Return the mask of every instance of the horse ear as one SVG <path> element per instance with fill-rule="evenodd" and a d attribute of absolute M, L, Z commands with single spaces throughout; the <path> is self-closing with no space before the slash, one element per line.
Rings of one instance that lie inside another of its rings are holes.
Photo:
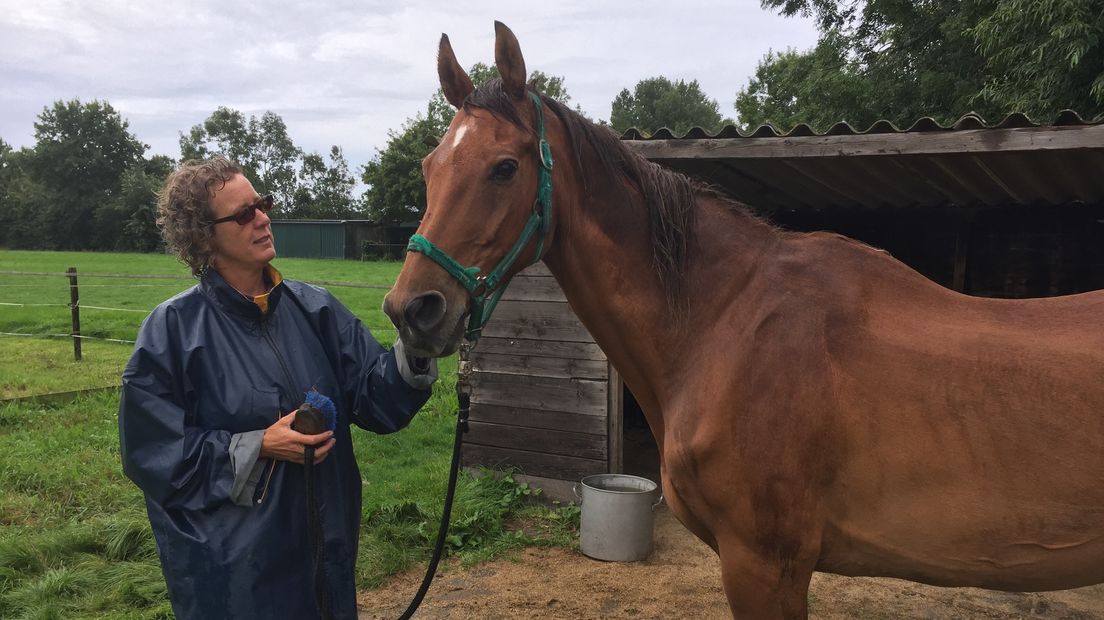
<path fill-rule="evenodd" d="M 526 81 L 527 75 L 523 58 L 518 41 L 510 29 L 501 22 L 495 21 L 496 38 L 495 53 L 496 65 L 502 78 L 503 86 L 507 93 L 516 98 L 524 98 L 526 91 Z"/>
<path fill-rule="evenodd" d="M 437 62 L 438 66 L 438 71 L 441 87 L 447 101 L 454 107 L 458 109 L 462 107 L 464 101 L 474 89 L 473 83 L 467 73 L 460 65 L 456 59 L 447 35 L 443 33 L 440 42 Z"/>

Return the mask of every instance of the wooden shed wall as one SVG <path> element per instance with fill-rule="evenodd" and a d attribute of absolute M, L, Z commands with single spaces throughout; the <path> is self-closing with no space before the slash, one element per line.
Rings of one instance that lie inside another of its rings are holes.
<path fill-rule="evenodd" d="M 472 385 L 470 429 L 464 440 L 462 463 L 467 467 L 484 466 L 500 469 L 512 467 L 529 477 L 541 480 L 577 481 L 587 475 L 620 470 L 620 382 L 603 353 L 569 307 L 560 288 L 543 263 L 529 267 L 513 279 L 466 363 Z"/>

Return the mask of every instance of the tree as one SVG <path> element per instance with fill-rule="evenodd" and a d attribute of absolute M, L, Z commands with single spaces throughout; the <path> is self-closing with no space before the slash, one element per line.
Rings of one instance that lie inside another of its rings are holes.
<path fill-rule="evenodd" d="M 1104 0 L 927 0 L 923 2 L 872 0 L 860 4 L 849 0 L 763 0 L 763 6 L 789 14 L 815 15 L 822 35 L 816 48 L 807 52 L 769 53 L 759 65 L 755 78 L 737 94 L 736 108 L 741 122 L 748 128 L 767 122 L 785 129 L 802 120 L 823 131 L 834 121 L 847 120 L 863 128 L 876 119 L 885 118 L 905 127 L 921 116 L 932 116 L 946 125 L 971 110 L 994 122 L 1016 110 L 1041 121 L 1050 121 L 1060 109 L 1070 107 L 1091 118 L 1104 111 Z"/>
<path fill-rule="evenodd" d="M 872 94 L 859 73 L 842 70 L 847 52 L 838 36 L 826 36 L 809 52 L 801 53 L 791 50 L 779 53 L 771 51 L 758 65 L 755 76 L 743 90 L 738 93 L 735 106 L 741 121 L 749 130 L 767 122 L 785 131 L 802 122 L 823 130 L 838 121 L 846 121 L 864 129 L 878 119 L 875 103 L 871 100 Z"/>
<path fill-rule="evenodd" d="M 257 156 L 253 164 L 257 171 L 260 184 L 267 191 L 275 194 L 280 205 L 291 205 L 297 186 L 296 165 L 303 151 L 295 146 L 288 134 L 286 125 L 280 116 L 267 110 L 258 121 L 252 117 L 250 121 L 250 134 L 256 137 Z"/>
<path fill-rule="evenodd" d="M 204 158 L 219 153 L 229 158 L 241 167 L 245 175 L 259 192 L 276 194 L 278 201 L 277 209 L 292 204 L 297 190 L 296 168 L 302 152 L 289 137 L 286 125 L 280 116 L 270 111 L 263 113 L 260 119 L 252 115 L 247 119 L 241 112 L 225 107 L 219 107 L 201 124 L 193 126 L 187 134 L 181 134 L 180 141 L 181 154 L 184 159 Z"/>
<path fill-rule="evenodd" d="M 257 138 L 249 132 L 249 122 L 241 112 L 221 105 L 201 124 L 193 126 L 187 136 L 181 135 L 180 142 L 182 159 L 203 159 L 217 153 L 229 158 L 248 171 L 252 182 L 256 175 L 254 162 L 255 158 Z"/>
<path fill-rule="evenodd" d="M 1001 0 L 994 10 L 967 32 L 973 36 L 986 63 L 987 70 L 993 77 L 986 82 L 981 94 L 982 98 L 1010 110 L 1021 110 L 1047 121 L 1059 109 L 1069 108 L 1091 117 L 1104 113 L 1104 0 Z"/>
<path fill-rule="evenodd" d="M 52 247 L 67 249 L 88 249 L 104 247 L 119 231 L 90 227 L 96 209 L 119 195 L 124 171 L 139 162 L 147 147 L 128 132 L 128 124 L 107 102 L 93 101 L 83 105 L 78 99 L 66 102 L 58 101 L 51 107 L 44 109 L 35 125 L 36 144 L 28 161 L 28 170 L 39 187 L 31 193 L 40 201 L 46 192 L 44 219 L 47 243 Z"/>
<path fill-rule="evenodd" d="M 20 238 L 28 232 L 23 225 L 24 214 L 20 199 L 22 190 L 29 181 L 22 164 L 26 159 L 26 150 L 15 151 L 0 137 L 0 245 L 10 245 L 20 248 Z"/>
<path fill-rule="evenodd" d="M 114 249 L 127 251 L 152 252 L 162 247 L 163 241 L 156 222 L 157 214 L 157 195 L 175 164 L 172 159 L 162 155 L 157 155 L 132 167 L 124 174 L 120 196 L 113 206 L 114 210 L 121 215 L 121 233 Z"/>
<path fill-rule="evenodd" d="M 3 214 L 3 207 L 5 204 L 5 198 L 9 190 L 15 171 L 14 163 L 12 155 L 13 151 L 11 147 L 7 142 L 0 138 L 0 222 L 2 222 Z"/>
<path fill-rule="evenodd" d="M 357 207 L 352 195 L 355 179 L 350 170 L 341 148 L 335 145 L 331 147 L 329 166 L 322 156 L 316 153 L 304 154 L 302 161 L 302 167 L 299 173 L 300 184 L 296 192 L 293 207 L 288 216 L 295 218 L 330 219 L 347 219 L 355 217 L 357 213 Z"/>
<path fill-rule="evenodd" d="M 614 99 L 611 110 L 610 123 L 615 132 L 621 133 L 633 127 L 650 134 L 665 126 L 677 135 L 683 135 L 692 128 L 699 127 L 714 133 L 720 130 L 727 121 L 720 114 L 716 100 L 707 98 L 696 79 L 689 82 L 682 80 L 673 81 L 664 77 L 655 77 L 639 81 L 632 92 L 624 88 Z"/>
<path fill-rule="evenodd" d="M 367 216 L 381 222 L 397 223 L 417 219 L 426 206 L 425 184 L 421 171 L 421 162 L 432 150 L 437 141 L 447 130 L 456 112 L 447 102 L 439 88 L 430 99 L 424 112 L 407 119 L 399 130 L 389 130 L 387 147 L 377 151 L 376 157 L 361 168 L 361 179 L 368 186 L 363 195 L 363 202 Z M 545 75 L 541 70 L 530 73 L 530 85 L 537 91 L 566 105 L 570 100 L 562 77 Z M 473 83 L 478 86 L 491 79 L 500 78 L 497 67 L 483 63 L 477 63 L 468 71 Z"/>
<path fill-rule="evenodd" d="M 24 249 L 37 249 L 57 247 L 58 243 L 53 234 L 49 219 L 51 206 L 54 204 L 52 192 L 32 178 L 29 174 L 20 173 L 17 168 L 17 173 L 11 177 L 0 210 L 0 243 L 13 248 Z M 31 152 L 25 148 L 13 155 L 18 159 L 27 160 Z"/>
<path fill-rule="evenodd" d="M 363 166 L 361 178 L 368 187 L 362 195 L 368 217 L 379 222 L 398 223 L 417 219 L 425 207 L 426 201 L 425 185 L 421 170 L 421 161 L 432 151 L 434 142 L 443 133 L 440 118 L 425 117 L 420 114 L 412 119 L 408 119 L 400 131 L 390 130 L 386 148 L 378 152 L 375 158 Z"/>

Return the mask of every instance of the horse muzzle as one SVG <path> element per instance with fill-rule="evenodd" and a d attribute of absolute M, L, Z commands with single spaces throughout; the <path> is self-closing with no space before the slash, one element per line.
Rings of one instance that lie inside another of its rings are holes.
<path fill-rule="evenodd" d="M 467 314 L 466 308 L 462 307 L 457 308 L 458 304 L 450 305 L 444 294 L 434 289 L 410 295 L 405 295 L 393 289 L 385 298 L 382 309 L 396 327 L 408 353 L 421 357 L 441 357 L 450 355 L 458 349 L 464 334 Z"/>

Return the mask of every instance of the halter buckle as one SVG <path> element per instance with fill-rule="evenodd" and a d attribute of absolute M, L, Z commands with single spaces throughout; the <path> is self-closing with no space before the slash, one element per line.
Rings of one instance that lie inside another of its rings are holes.
<path fill-rule="evenodd" d="M 487 276 L 480 276 L 476 278 L 476 284 L 469 293 L 470 296 L 475 297 L 482 296 L 488 289 Z"/>

